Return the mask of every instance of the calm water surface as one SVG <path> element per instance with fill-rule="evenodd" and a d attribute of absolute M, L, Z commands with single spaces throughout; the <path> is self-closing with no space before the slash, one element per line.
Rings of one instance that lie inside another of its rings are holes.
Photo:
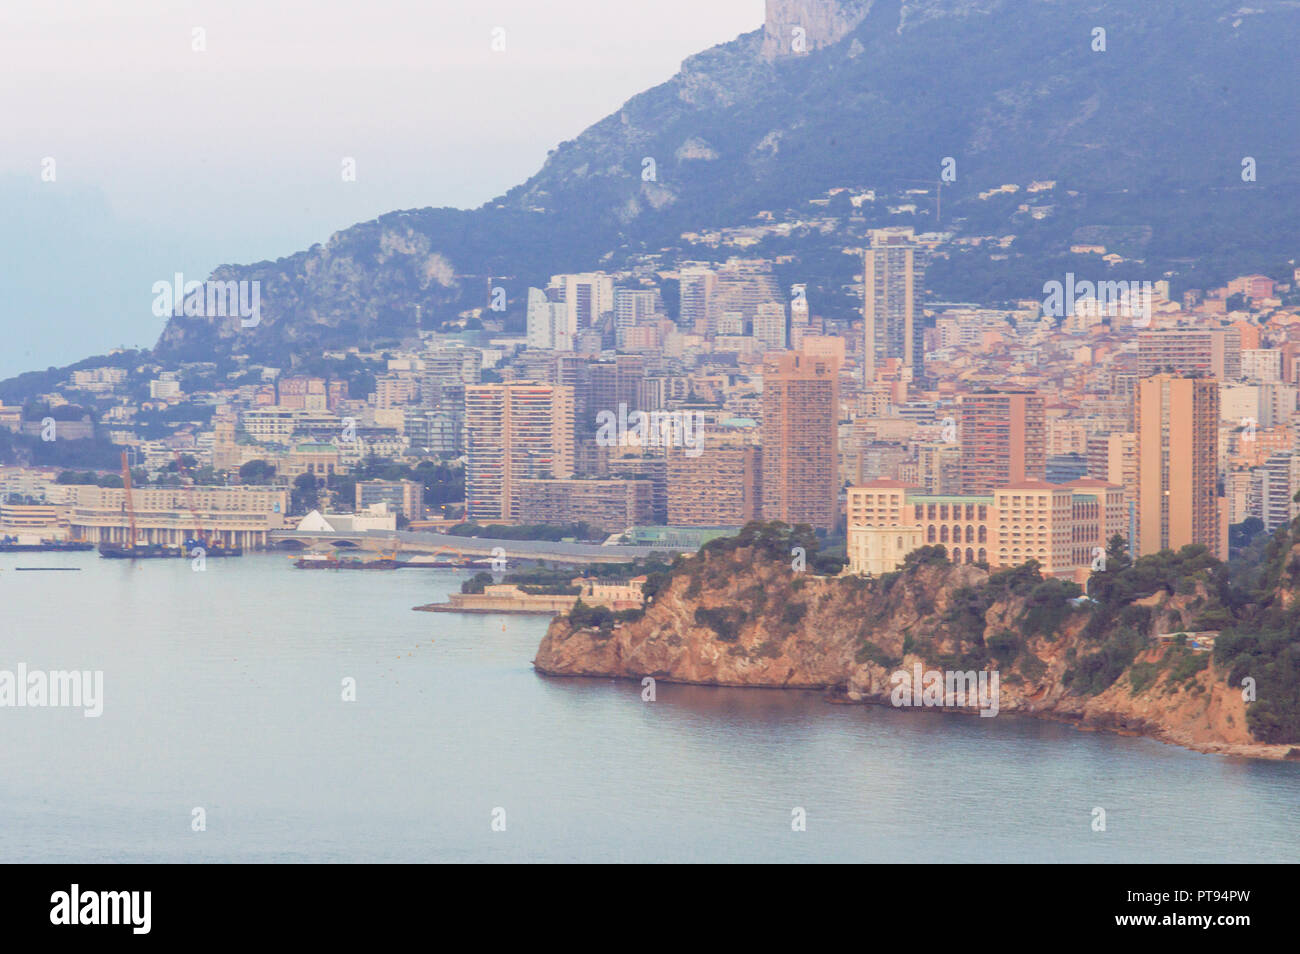
<path fill-rule="evenodd" d="M 547 624 L 545 618 L 414 613 L 411 606 L 443 599 L 465 574 L 418 570 L 366 574 L 295 570 L 283 554 L 210 561 L 200 574 L 186 561 L 107 562 L 92 554 L 0 555 L 0 669 L 103 669 L 105 713 L 93 720 L 72 709 L 0 708 L 0 861 L 887 861 L 1292 862 L 1300 859 L 1300 766 L 1206 756 L 1145 740 L 1102 735 L 1009 715 L 986 719 L 829 704 L 817 693 L 660 686 L 656 703 L 643 703 L 636 682 L 542 678 L 529 664 Z M 81 572 L 15 572 L 18 566 L 81 566 Z M 357 702 L 341 702 L 343 678 L 356 679 Z M 807 831 L 790 830 L 794 807 L 807 810 Z M 1093 807 L 1106 810 L 1107 832 L 1092 831 Z M 191 831 L 193 808 L 206 811 L 207 831 Z M 506 832 L 490 828 L 496 808 L 505 810 Z"/>

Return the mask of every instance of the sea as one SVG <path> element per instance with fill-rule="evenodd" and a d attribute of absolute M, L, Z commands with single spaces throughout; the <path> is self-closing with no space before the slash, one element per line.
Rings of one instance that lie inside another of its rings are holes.
<path fill-rule="evenodd" d="M 0 707 L 0 862 L 1292 862 L 1300 860 L 1300 765 L 1200 754 L 1146 739 L 1115 736 L 1004 713 L 994 718 L 832 703 L 820 692 L 682 686 L 659 682 L 652 696 L 635 680 L 544 677 L 531 666 L 547 617 L 413 612 L 458 590 L 465 572 L 424 569 L 364 572 L 297 570 L 286 553 L 208 560 L 200 571 L 189 560 L 113 561 L 92 553 L 0 554 L 0 671 L 102 673 L 102 714 L 88 718 L 83 707 Z"/>

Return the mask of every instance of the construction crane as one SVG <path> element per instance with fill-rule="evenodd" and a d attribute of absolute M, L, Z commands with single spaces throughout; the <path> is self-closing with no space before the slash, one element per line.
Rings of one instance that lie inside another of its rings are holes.
<path fill-rule="evenodd" d="M 137 535 L 136 517 L 132 497 L 132 490 L 131 475 L 126 451 L 122 451 L 121 456 L 121 464 L 124 487 L 125 506 L 128 514 L 130 535 L 127 545 L 128 549 L 134 549 L 136 545 Z"/>

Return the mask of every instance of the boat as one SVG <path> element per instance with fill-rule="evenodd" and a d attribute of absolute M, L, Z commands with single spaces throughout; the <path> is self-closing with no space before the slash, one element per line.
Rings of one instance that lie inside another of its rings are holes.
<path fill-rule="evenodd" d="M 94 549 L 94 543 L 83 541 L 56 541 L 42 540 L 38 542 L 21 542 L 7 538 L 0 541 L 0 552 L 57 552 L 88 551 Z"/>
<path fill-rule="evenodd" d="M 111 559 L 142 559 L 183 558 L 188 554 L 183 548 L 166 546 L 159 544 L 151 544 L 139 543 L 132 545 L 101 543 L 98 548 L 100 557 Z"/>
<path fill-rule="evenodd" d="M 403 564 L 399 560 L 383 558 L 368 561 L 357 558 L 341 558 L 334 556 L 327 556 L 320 554 L 307 554 L 295 562 L 295 567 L 302 569 L 370 570 L 390 570 L 400 568 Z"/>
<path fill-rule="evenodd" d="M 184 548 L 187 552 L 191 552 L 196 548 L 203 548 L 205 557 L 209 558 L 238 557 L 243 555 L 242 548 L 237 546 L 233 547 L 225 545 L 218 541 L 211 542 L 200 539 L 188 538 L 185 542 Z"/>

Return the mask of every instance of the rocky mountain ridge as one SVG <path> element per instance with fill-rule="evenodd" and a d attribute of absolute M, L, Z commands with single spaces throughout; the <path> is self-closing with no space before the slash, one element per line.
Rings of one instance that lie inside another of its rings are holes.
<path fill-rule="evenodd" d="M 1300 5 L 1262 0 L 1247 10 L 1221 0 L 1184 0 L 1176 6 L 1035 0 L 770 0 L 766 27 L 686 59 L 679 73 L 553 150 L 538 174 L 478 210 L 424 209 L 389 213 L 282 260 L 219 268 L 214 279 L 261 281 L 262 321 L 253 329 L 222 319 L 173 318 L 155 349 L 163 359 L 200 360 L 238 351 L 280 366 L 323 348 L 408 338 L 487 304 L 493 282 L 508 289 L 508 321 L 521 322 L 526 289 L 556 272 L 619 266 L 635 256 L 679 246 L 684 231 L 745 223 L 761 210 L 795 209 L 830 188 L 904 188 L 937 180 L 944 157 L 955 158 L 959 177 L 945 188 L 944 206 L 959 218 L 988 212 L 976 194 L 1001 183 L 1053 179 L 1082 196 L 1072 216 L 1034 226 L 1063 255 L 1076 228 L 1099 224 L 1150 230 L 1150 263 L 1187 261 L 1228 247 L 1261 260 L 1300 242 L 1300 154 L 1291 118 L 1300 110 L 1298 84 L 1276 81 L 1294 67 L 1293 37 L 1300 34 Z M 943 293 L 979 300 L 978 268 Z M 1044 279 L 1028 264 L 1012 290 L 1027 296 Z M 1255 156 L 1262 171 L 1256 183 L 1242 183 L 1241 162 Z M 911 221 L 923 230 L 937 225 L 927 201 Z M 803 31 L 803 53 L 790 46 L 795 26 Z M 844 261 L 840 249 L 818 249 L 829 261 Z"/>

